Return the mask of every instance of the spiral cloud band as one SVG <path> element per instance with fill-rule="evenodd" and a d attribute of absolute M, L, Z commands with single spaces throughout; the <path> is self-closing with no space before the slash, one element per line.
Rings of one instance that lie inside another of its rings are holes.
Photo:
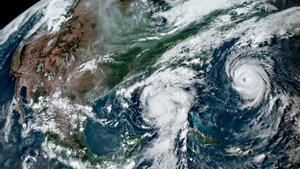
<path fill-rule="evenodd" d="M 229 59 L 226 64 L 226 72 L 228 76 L 232 82 L 232 86 L 240 95 L 244 99 L 244 103 L 243 108 L 250 108 L 259 106 L 267 97 L 271 87 L 270 80 L 270 76 L 272 69 L 272 63 L 268 60 L 262 56 L 256 56 L 250 53 L 241 54 Z"/>

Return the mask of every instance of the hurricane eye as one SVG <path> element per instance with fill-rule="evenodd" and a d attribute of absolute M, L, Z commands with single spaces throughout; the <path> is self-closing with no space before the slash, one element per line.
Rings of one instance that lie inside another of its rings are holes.
<path fill-rule="evenodd" d="M 232 87 L 235 89 L 244 100 L 245 103 L 243 107 L 244 108 L 258 107 L 263 101 L 265 97 L 269 93 L 270 89 L 270 79 L 268 71 L 271 71 L 267 68 L 272 67 L 272 62 L 267 60 L 257 59 L 250 54 L 249 56 L 238 55 L 228 59 L 226 65 L 226 70 L 228 78 L 233 79 L 231 83 Z"/>

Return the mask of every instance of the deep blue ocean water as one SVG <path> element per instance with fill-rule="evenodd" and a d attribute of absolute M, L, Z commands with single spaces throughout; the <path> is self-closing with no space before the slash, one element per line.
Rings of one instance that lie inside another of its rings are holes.
<path fill-rule="evenodd" d="M 269 114 L 264 114 L 269 105 L 262 104 L 255 108 L 249 109 L 240 109 L 242 99 L 239 93 L 232 88 L 232 81 L 225 74 L 225 67 L 227 59 L 240 52 L 234 47 L 238 39 L 232 39 L 225 42 L 214 50 L 211 63 L 196 69 L 198 79 L 206 78 L 208 83 L 198 83 L 184 89 L 186 92 L 196 88 L 196 96 L 191 109 L 188 113 L 188 120 L 191 131 L 188 136 L 188 145 L 187 156 L 194 161 L 188 161 L 189 168 L 295 168 L 300 167 L 290 163 L 285 153 L 295 145 L 299 146 L 300 142 L 294 134 L 293 125 L 293 120 L 286 117 L 293 102 L 281 111 L 283 103 L 280 99 L 276 99 Z M 145 122 L 142 116 L 143 110 L 140 99 L 143 88 L 138 88 L 133 93 L 131 98 L 127 100 L 128 108 L 124 109 L 123 103 L 125 98 L 118 96 L 113 90 L 96 100 L 93 105 L 93 109 L 96 119 L 104 119 L 108 122 L 104 125 L 95 121 L 95 119 L 88 119 L 85 124 L 84 137 L 86 143 L 91 152 L 99 156 L 121 153 L 122 143 L 127 137 L 141 138 L 145 133 L 149 133 L 140 144 L 140 151 L 146 150 L 153 141 L 159 137 L 159 129 Z M 30 19 L 2 45 L 0 45 L 0 71 L 0 132 L 3 137 L 0 138 L 0 169 L 21 169 L 21 163 L 28 154 L 36 157 L 37 161 L 33 168 L 52 168 L 56 169 L 71 168 L 55 159 L 46 159 L 42 156 L 41 145 L 45 138 L 42 133 L 32 131 L 27 138 L 21 138 L 21 127 L 18 121 L 20 114 L 12 110 L 11 127 L 7 142 L 4 138 L 7 110 L 8 104 L 13 100 L 15 85 L 15 79 L 10 74 L 10 68 L 13 52 L 24 39 L 28 30 L 30 30 L 39 18 L 38 14 Z M 288 39 L 278 40 L 275 36 L 270 44 L 260 44 L 260 50 L 255 51 L 245 48 L 239 58 L 253 58 L 267 62 L 274 61 L 274 74 L 271 79 L 272 83 L 270 95 L 265 99 L 269 101 L 271 97 L 279 93 L 284 92 L 294 95 L 300 95 L 300 85 L 296 78 L 300 73 L 300 36 L 294 36 Z M 239 156 L 231 155 L 227 152 L 227 148 L 238 145 L 247 154 Z M 187 28 L 180 33 L 189 36 L 206 26 L 206 23 L 201 23 L 192 28 Z M 263 165 L 253 163 L 253 158 L 261 153 L 266 155 Z M 136 168 L 146 168 L 152 165 L 152 161 L 146 159 L 137 165 Z M 257 137 L 262 133 L 270 131 L 276 131 L 274 136 L 265 138 Z M 25 122 L 30 121 L 32 111 L 25 106 Z M 24 87 L 20 93 L 23 98 L 23 102 L 26 103 L 26 91 Z M 261 125 L 257 128 L 253 123 L 253 119 Z M 181 147 L 183 142 L 177 142 L 175 147 Z M 111 111 L 106 110 L 111 104 Z M 273 123 L 278 119 L 279 123 Z M 178 156 L 182 155 L 179 151 Z M 139 156 L 137 158 L 144 158 Z"/>

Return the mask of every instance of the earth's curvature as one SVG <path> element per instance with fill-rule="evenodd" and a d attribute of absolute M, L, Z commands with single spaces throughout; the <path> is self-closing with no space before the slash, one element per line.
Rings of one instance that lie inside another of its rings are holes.
<path fill-rule="evenodd" d="M 0 31 L 0 169 L 118 169 L 214 169 L 295 169 L 300 168 L 300 9 L 298 0 L 41 0 Z"/>

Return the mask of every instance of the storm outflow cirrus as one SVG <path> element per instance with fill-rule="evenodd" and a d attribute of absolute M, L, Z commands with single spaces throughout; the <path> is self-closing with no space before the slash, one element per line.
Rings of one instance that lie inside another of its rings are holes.
<path fill-rule="evenodd" d="M 297 1 L 267 0 L 82 0 L 41 0 L 0 30 L 0 134 L 0 169 L 30 169 L 53 168 L 92 169 L 213 169 L 217 168 L 232 169 L 267 169 L 271 168 L 296 169 L 300 166 L 300 38 L 300 8 Z"/>

